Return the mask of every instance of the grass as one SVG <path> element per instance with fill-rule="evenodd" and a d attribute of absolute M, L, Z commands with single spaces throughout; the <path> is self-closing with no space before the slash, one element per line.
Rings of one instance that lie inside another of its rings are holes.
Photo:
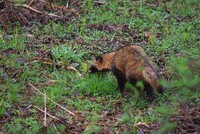
<path fill-rule="evenodd" d="M 73 23 L 67 22 L 64 24 L 51 21 L 46 26 L 36 22 L 32 28 L 23 27 L 17 24 L 13 25 L 11 23 L 6 31 L 0 30 L 0 47 L 1 51 L 0 56 L 0 119 L 4 121 L 0 126 L 1 132 L 12 133 L 38 133 L 44 131 L 43 122 L 43 114 L 30 105 L 35 105 L 43 109 L 44 107 L 44 97 L 33 90 L 27 83 L 31 83 L 43 92 L 49 97 L 71 111 L 85 113 L 82 115 L 83 121 L 76 120 L 67 113 L 61 110 L 54 104 L 47 99 L 47 104 L 48 112 L 60 118 L 66 122 L 79 129 L 79 132 L 86 133 L 111 131 L 117 133 L 138 133 L 141 129 L 146 132 L 154 133 L 175 132 L 182 132 L 185 130 L 177 130 L 179 123 L 178 121 L 170 121 L 171 117 L 181 114 L 183 104 L 187 104 L 188 107 L 200 105 L 200 93 L 198 89 L 200 78 L 199 71 L 200 67 L 199 56 L 200 55 L 198 38 L 199 34 L 199 5 L 197 0 L 184 0 L 162 2 L 157 6 L 153 0 L 148 3 L 143 1 L 118 1 L 112 2 L 106 1 L 102 6 L 95 6 L 92 0 L 82 1 L 83 5 L 79 17 Z M 154 102 L 150 103 L 139 97 L 139 93 L 131 86 L 127 84 L 127 89 L 136 91 L 126 98 L 122 98 L 117 88 L 117 84 L 116 80 L 111 73 L 89 75 L 87 72 L 90 62 L 96 55 L 101 54 L 103 49 L 109 53 L 117 42 L 121 43 L 126 42 L 130 44 L 139 43 L 158 65 L 159 69 L 164 70 L 164 76 L 166 80 L 162 82 L 165 88 L 165 94 L 157 98 Z M 49 125 L 46 129 L 46 133 L 66 132 L 70 132 L 69 126 L 64 123 L 57 123 L 48 117 Z M 51 57 L 52 61 L 64 66 L 74 67 L 76 71 L 70 70 L 38 60 L 30 60 L 35 57 L 42 57 L 43 52 L 49 52 L 44 54 L 44 58 Z M 115 25 L 119 26 L 119 30 L 100 30 L 87 28 L 87 24 L 106 25 Z M 124 32 L 120 25 L 126 25 L 133 31 L 139 31 L 138 36 L 142 38 L 141 42 L 132 38 L 130 33 Z M 143 43 L 145 32 L 157 33 L 161 36 L 153 38 L 148 45 Z M 114 122 L 106 131 L 102 124 L 108 125 L 112 118 Z M 141 123 L 148 125 L 146 128 L 139 125 Z M 11 47 L 14 52 L 6 51 Z M 160 61 L 157 59 L 165 59 Z M 17 70 L 19 72 L 13 73 Z"/>

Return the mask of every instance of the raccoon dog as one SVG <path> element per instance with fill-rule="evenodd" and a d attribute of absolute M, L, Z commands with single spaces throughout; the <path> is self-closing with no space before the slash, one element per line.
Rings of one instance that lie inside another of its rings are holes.
<path fill-rule="evenodd" d="M 142 81 L 144 86 L 144 90 L 145 90 L 149 98 L 152 99 L 154 96 L 154 90 L 159 93 L 163 93 L 163 88 L 159 85 L 158 81 L 159 77 L 157 72 L 153 65 L 153 63 L 144 51 L 140 46 L 132 45 L 134 46 L 127 46 L 120 49 L 118 51 L 104 54 L 101 55 L 92 61 L 92 64 L 89 69 L 89 73 L 101 72 L 112 71 L 112 72 L 115 76 L 117 80 L 120 91 L 123 95 L 125 92 L 125 86 L 127 82 L 129 82 L 133 85 L 135 86 L 137 81 Z"/>

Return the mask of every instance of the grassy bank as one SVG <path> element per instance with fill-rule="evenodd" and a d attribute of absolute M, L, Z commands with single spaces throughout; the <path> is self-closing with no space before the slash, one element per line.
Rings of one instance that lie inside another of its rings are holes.
<path fill-rule="evenodd" d="M 199 116 L 200 94 L 199 88 L 200 80 L 200 51 L 199 32 L 200 26 L 199 5 L 197 0 L 161 1 L 163 2 L 151 1 L 119 1 L 115 2 L 105 1 L 101 3 L 90 1 L 82 1 L 68 2 L 69 8 L 76 10 L 76 13 L 69 11 L 63 15 L 67 18 L 64 22 L 51 20 L 44 24 L 37 21 L 32 21 L 30 26 L 23 26 L 18 23 L 14 23 L 8 24 L 6 30 L 0 29 L 0 46 L 0 131 L 7 133 L 40 133 L 44 132 L 51 133 L 81 133 L 136 133 L 140 132 L 149 133 L 162 133 L 166 132 L 177 133 L 190 133 L 199 132 L 200 114 Z M 140 45 L 153 60 L 159 71 L 161 76 L 165 79 L 162 83 L 165 88 L 165 93 L 154 101 L 150 103 L 140 97 L 138 92 L 132 85 L 126 85 L 130 92 L 127 98 L 122 98 L 117 88 L 117 84 L 116 80 L 111 73 L 90 75 L 87 73 L 87 69 L 90 65 L 90 61 L 99 54 L 113 51 L 124 45 L 134 45 L 132 44 Z M 44 109 L 44 95 L 38 93 L 37 89 L 46 94 L 50 99 L 46 100 L 47 112 L 53 116 L 47 116 L 46 127 L 44 124 L 44 113 L 37 108 Z M 68 4 L 61 1 L 53 4 L 62 6 Z M 53 100 L 68 110 L 64 110 L 50 100 Z M 70 114 L 69 110 L 76 115 Z"/>

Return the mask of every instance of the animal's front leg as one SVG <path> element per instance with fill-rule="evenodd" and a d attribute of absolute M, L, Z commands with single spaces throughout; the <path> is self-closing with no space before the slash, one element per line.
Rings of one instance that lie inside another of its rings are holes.
<path fill-rule="evenodd" d="M 125 93 L 125 86 L 127 82 L 125 75 L 119 70 L 115 68 L 114 67 L 112 71 L 116 78 L 118 83 L 118 86 L 122 95 L 126 94 Z"/>
<path fill-rule="evenodd" d="M 126 79 L 121 78 L 117 77 L 118 86 L 120 90 L 120 93 L 123 95 L 125 95 L 125 86 L 127 82 Z"/>

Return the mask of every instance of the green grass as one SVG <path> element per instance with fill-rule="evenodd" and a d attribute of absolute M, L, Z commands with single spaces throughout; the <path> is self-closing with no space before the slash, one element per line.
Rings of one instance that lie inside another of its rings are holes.
<path fill-rule="evenodd" d="M 199 86 L 200 77 L 199 73 L 200 65 L 199 59 L 200 53 L 199 41 L 198 40 L 200 26 L 199 5 L 197 0 L 183 0 L 163 2 L 156 6 L 153 0 L 148 3 L 143 1 L 116 1 L 112 2 L 106 1 L 102 6 L 95 6 L 92 0 L 82 2 L 82 9 L 79 16 L 72 23 L 68 22 L 64 24 L 60 23 L 56 23 L 52 21 L 45 25 L 37 23 L 30 30 L 29 28 L 10 24 L 7 31 L 0 30 L 0 50 L 5 50 L 0 52 L 0 119 L 7 121 L 4 123 L 0 124 L 1 131 L 9 133 L 39 133 L 43 127 L 43 113 L 38 111 L 31 105 L 36 105 L 44 110 L 44 97 L 31 88 L 27 83 L 31 83 L 53 100 L 73 112 L 83 112 L 83 121 L 77 121 L 71 116 L 67 112 L 63 111 L 47 99 L 47 104 L 48 112 L 64 120 L 69 123 L 75 122 L 76 126 L 83 127 L 82 133 L 103 132 L 102 121 L 108 122 L 111 115 L 115 121 L 109 129 L 114 132 L 135 133 L 139 131 L 138 123 L 144 123 L 149 125 L 150 132 L 154 133 L 173 132 L 179 123 L 175 122 L 170 122 L 170 116 L 180 115 L 181 103 L 191 106 L 200 106 L 200 97 Z M 139 43 L 152 58 L 155 62 L 158 59 L 165 59 L 161 62 L 164 66 L 164 76 L 166 80 L 161 82 L 165 88 L 165 94 L 159 97 L 150 104 L 145 99 L 141 99 L 139 93 L 133 86 L 127 85 L 127 89 L 136 91 L 125 98 L 121 97 L 119 90 L 117 90 L 117 81 L 111 73 L 89 75 L 86 70 L 90 65 L 90 61 L 97 55 L 103 53 L 101 50 L 112 51 L 112 46 L 118 42 L 122 44 L 124 40 L 130 44 Z M 115 31 L 111 31 L 92 29 L 87 28 L 88 24 L 118 25 L 119 27 L 123 24 L 133 31 L 138 31 L 142 41 L 134 40 L 129 33 L 123 32 L 121 28 Z M 56 123 L 52 122 L 47 128 L 46 133 L 54 133 L 58 132 L 63 133 L 69 131 L 69 127 L 62 123 Z M 72 66 L 75 70 L 67 70 L 63 67 L 58 67 L 52 64 L 51 65 L 39 60 L 30 60 L 35 57 L 50 58 L 51 60 L 63 66 Z M 148 45 L 143 43 L 145 32 L 160 33 L 161 37 L 154 37 Z M 42 57 L 42 53 L 47 51 L 52 55 Z M 159 128 L 151 128 L 155 122 L 160 124 Z M 10 48 L 17 51 L 13 53 L 5 51 Z M 13 74 L 16 70 L 20 71 L 13 76 Z M 119 124 L 119 128 L 113 126 Z M 52 120 L 49 116 L 47 120 Z M 120 127 L 126 129 L 119 130 Z M 32 35 L 29 38 L 28 34 Z"/>

